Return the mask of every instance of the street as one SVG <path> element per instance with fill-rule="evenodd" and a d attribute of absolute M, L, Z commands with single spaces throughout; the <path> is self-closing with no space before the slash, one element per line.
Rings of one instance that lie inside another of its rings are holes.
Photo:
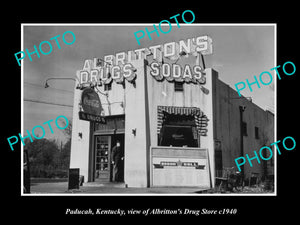
<path fill-rule="evenodd" d="M 57 182 L 50 182 L 45 181 L 41 182 L 31 182 L 31 194 L 73 194 L 71 193 L 79 194 L 196 194 L 202 191 L 207 190 L 205 189 L 189 187 L 162 187 L 140 188 L 135 188 L 133 187 L 125 188 L 123 183 L 114 183 L 101 184 L 93 183 L 85 183 L 78 189 L 68 190 L 68 182 L 65 181 L 61 182 L 55 181 Z"/>

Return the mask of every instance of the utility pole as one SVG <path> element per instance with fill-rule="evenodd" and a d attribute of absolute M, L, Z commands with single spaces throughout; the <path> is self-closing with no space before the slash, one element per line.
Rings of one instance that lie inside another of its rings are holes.
<path fill-rule="evenodd" d="M 243 117 L 243 113 L 245 110 L 245 106 L 239 106 L 240 116 L 240 156 L 244 157 L 244 145 L 243 138 L 244 134 Z M 243 180 L 244 178 L 244 165 L 242 165 L 241 168 L 241 173 Z"/>

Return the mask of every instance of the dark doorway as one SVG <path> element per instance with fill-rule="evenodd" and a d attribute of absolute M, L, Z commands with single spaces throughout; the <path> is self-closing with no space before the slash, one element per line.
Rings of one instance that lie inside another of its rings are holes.
<path fill-rule="evenodd" d="M 121 150 L 123 153 L 123 160 L 120 161 L 119 173 L 118 182 L 124 182 L 124 170 L 125 152 L 125 147 L 124 134 L 114 134 L 115 135 L 112 135 L 111 147 L 112 145 L 111 152 L 113 148 L 115 146 L 118 140 L 120 141 L 120 146 Z M 110 161 L 111 165 L 110 176 L 110 180 L 111 182 L 114 181 L 113 178 L 114 177 L 113 175 L 114 169 L 113 171 L 114 165 L 112 163 L 112 158 Z"/>
<path fill-rule="evenodd" d="M 122 152 L 124 153 L 124 134 L 115 134 L 113 135 L 99 135 L 95 136 L 95 171 L 94 175 L 95 177 L 95 181 L 97 181 L 103 183 L 108 182 L 112 182 L 113 180 L 114 165 L 112 163 L 112 150 L 118 140 L 120 141 L 120 147 Z M 119 178 L 118 181 L 120 182 L 124 182 L 124 163 L 125 157 L 119 162 L 121 162 L 118 167 Z"/>
<path fill-rule="evenodd" d="M 90 169 L 92 177 L 91 176 L 90 180 L 102 183 L 113 182 L 113 169 L 114 167 L 112 163 L 112 150 L 115 145 L 117 140 L 119 139 L 123 153 L 125 149 L 124 146 L 125 142 L 124 138 L 125 126 L 125 115 L 115 115 L 111 116 L 106 116 L 106 124 L 98 123 L 93 123 L 92 129 L 93 135 L 93 139 L 92 152 L 90 160 Z M 124 181 L 124 158 L 120 167 L 120 182 Z"/>

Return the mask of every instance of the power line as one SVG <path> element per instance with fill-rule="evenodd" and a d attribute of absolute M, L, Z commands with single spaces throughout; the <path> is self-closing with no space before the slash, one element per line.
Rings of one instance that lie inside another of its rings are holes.
<path fill-rule="evenodd" d="M 44 89 L 45 87 L 41 85 L 37 84 L 31 83 L 24 81 L 24 83 L 30 85 L 42 88 Z M 62 91 L 70 93 L 74 94 L 73 93 L 73 91 L 66 90 L 54 88 L 50 86 L 47 88 L 50 88 L 56 90 Z"/>
<path fill-rule="evenodd" d="M 54 103 L 43 101 L 34 100 L 30 99 L 24 99 L 24 101 L 32 102 L 37 103 L 45 104 L 56 105 L 61 106 L 74 108 L 73 107 L 72 105 L 68 105 L 64 104 Z"/>

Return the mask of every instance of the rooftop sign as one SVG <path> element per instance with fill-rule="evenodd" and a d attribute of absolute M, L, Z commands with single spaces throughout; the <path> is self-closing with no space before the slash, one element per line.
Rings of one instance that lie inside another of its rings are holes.
<path fill-rule="evenodd" d="M 164 58 L 171 60 L 176 60 L 182 57 L 188 57 L 191 55 L 196 56 L 200 53 L 204 55 L 212 54 L 212 39 L 208 36 L 200 36 L 195 38 L 191 38 L 177 42 L 171 42 L 160 45 L 152 46 L 135 50 L 131 50 L 127 52 L 121 52 L 114 55 L 106 55 L 103 60 L 96 58 L 92 60 L 85 60 L 83 68 L 79 74 L 80 84 L 91 83 L 102 83 L 107 84 L 113 81 L 120 83 L 124 83 L 124 77 L 128 82 L 132 82 L 136 79 L 135 69 L 131 63 L 133 60 L 144 59 L 151 55 L 153 56 L 153 60 L 159 63 L 162 63 Z M 177 72 L 176 79 L 185 81 L 190 75 L 181 74 Z M 196 75 L 190 77 L 200 79 L 200 68 L 194 68 L 193 71 Z M 186 73 L 192 73 L 192 69 L 183 69 L 180 71 L 189 71 Z M 153 65 L 152 69 L 154 69 L 158 65 Z M 175 80 L 173 78 L 167 81 Z M 174 68 L 178 70 L 180 69 Z"/>

